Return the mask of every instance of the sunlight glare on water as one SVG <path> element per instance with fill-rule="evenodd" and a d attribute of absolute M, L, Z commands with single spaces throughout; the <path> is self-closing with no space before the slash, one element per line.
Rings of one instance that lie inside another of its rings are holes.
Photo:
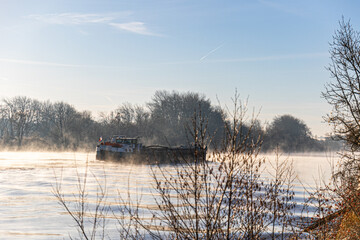
<path fill-rule="evenodd" d="M 73 236 L 77 236 L 73 223 L 70 217 L 64 213 L 64 209 L 60 207 L 52 193 L 52 188 L 55 183 L 55 176 L 59 177 L 62 175 L 62 179 L 63 188 L 65 193 L 73 194 L 76 183 L 77 172 L 83 173 L 88 160 L 90 175 L 101 176 L 106 172 L 107 184 L 110 190 L 109 197 L 117 197 L 117 189 L 127 188 L 129 179 L 136 186 L 146 187 L 148 172 L 148 166 L 127 166 L 111 163 L 95 161 L 95 155 L 92 153 L 73 153 L 69 152 L 63 153 L 31 152 L 0 152 L 0 212 L 1 216 L 0 229 L 0 233 L 1 239 L 57 239 L 68 238 L 69 233 Z M 87 189 L 89 192 L 96 191 L 96 183 L 88 181 Z M 136 192 L 136 187 L 132 186 L 131 191 Z M 136 176 L 135 181 L 131 178 Z"/>
<path fill-rule="evenodd" d="M 141 207 L 150 209 L 156 206 L 153 199 L 154 193 L 150 168 L 145 165 L 126 165 L 110 162 L 95 161 L 95 153 L 66 152 L 61 153 L 39 152 L 0 152 L 0 233 L 1 239 L 68 239 L 69 235 L 77 237 L 77 233 L 71 218 L 65 213 L 63 208 L 58 204 L 52 192 L 55 181 L 55 175 L 59 180 L 61 176 L 64 193 L 72 196 L 76 187 L 77 174 L 82 174 L 85 170 L 88 161 L 89 176 L 97 176 L 101 181 L 106 175 L 106 183 L 108 190 L 108 204 L 116 204 L 117 193 L 124 194 L 130 193 L 134 195 L 141 193 Z M 312 154 L 310 155 L 291 155 L 288 159 L 293 159 L 296 174 L 302 183 L 296 182 L 295 188 L 296 194 L 302 195 L 302 184 L 308 185 L 314 187 L 314 181 L 320 172 L 324 172 L 324 178 L 328 178 L 330 174 L 329 156 L 322 154 Z M 89 195 L 89 201 L 93 201 L 97 188 L 97 182 L 90 178 L 87 188 Z M 110 226 L 109 232 L 112 238 L 117 238 L 116 226 Z M 274 155 L 270 155 L 268 159 L 274 159 Z M 282 159 L 286 159 L 283 155 Z"/>

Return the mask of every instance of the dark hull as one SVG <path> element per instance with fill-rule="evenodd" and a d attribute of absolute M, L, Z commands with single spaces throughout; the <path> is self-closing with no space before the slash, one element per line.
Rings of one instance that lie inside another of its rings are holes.
<path fill-rule="evenodd" d="M 206 150 L 195 148 L 177 148 L 155 147 L 147 147 L 138 152 L 114 152 L 101 150 L 97 152 L 96 157 L 97 160 L 105 160 L 121 162 L 125 163 L 146 164 L 167 164 L 190 163 L 194 163 L 206 160 Z"/>

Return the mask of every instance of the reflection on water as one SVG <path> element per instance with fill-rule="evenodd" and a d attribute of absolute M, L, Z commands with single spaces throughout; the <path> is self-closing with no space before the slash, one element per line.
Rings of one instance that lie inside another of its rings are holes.
<path fill-rule="evenodd" d="M 62 177 L 62 187 L 66 195 L 71 197 L 76 189 L 76 176 L 85 171 L 87 161 L 90 175 L 96 176 L 102 181 L 106 175 L 106 183 L 108 190 L 108 196 L 107 200 L 109 204 L 117 204 L 118 193 L 125 194 L 129 192 L 134 195 L 141 193 L 141 208 L 155 209 L 153 197 L 155 193 L 152 189 L 152 180 L 149 166 L 143 165 L 123 165 L 115 163 L 96 161 L 94 153 L 72 153 L 22 152 L 0 152 L 0 233 L 1 239 L 60 239 L 67 238 L 71 235 L 76 236 L 76 230 L 71 219 L 57 202 L 52 193 L 52 188 L 55 183 L 55 176 L 58 178 Z M 295 170 L 302 182 L 307 186 L 314 186 L 314 179 L 318 178 L 319 172 L 323 174 L 325 179 L 329 177 L 330 171 L 329 157 L 322 154 L 312 155 L 295 155 L 288 158 L 294 160 Z M 98 184 L 94 178 L 90 178 L 86 188 L 89 192 L 89 201 L 95 201 L 96 192 Z M 296 193 L 300 200 L 303 195 L 303 185 L 297 182 L 295 186 Z M 108 231 L 111 238 L 116 238 L 116 227 L 110 225 Z"/>

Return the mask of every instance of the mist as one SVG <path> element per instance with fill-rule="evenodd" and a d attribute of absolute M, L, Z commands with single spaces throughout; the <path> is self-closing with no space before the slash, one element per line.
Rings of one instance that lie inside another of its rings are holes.
<path fill-rule="evenodd" d="M 129 137 L 139 137 L 142 143 L 146 145 L 185 146 L 191 143 L 190 130 L 194 113 L 201 112 L 202 117 L 207 119 L 207 131 L 212 137 L 212 143 L 207 147 L 212 148 L 220 145 L 224 131 L 225 123 L 229 121 L 225 110 L 219 106 L 214 104 L 203 94 L 191 92 L 163 91 L 156 91 L 150 101 L 141 105 L 134 105 L 130 103 L 122 103 L 115 109 L 107 113 L 104 112 L 94 117 L 90 111 L 78 111 L 71 104 L 63 102 L 40 101 L 24 96 L 19 96 L 7 99 L 2 99 L 0 106 L 0 140 L 1 144 L 0 151 L 93 151 L 100 136 L 104 138 L 116 135 L 125 135 Z M 313 137 L 309 129 L 303 121 L 290 115 L 284 115 L 274 118 L 273 122 L 267 125 L 263 125 L 257 120 L 255 137 L 260 134 L 263 139 L 262 152 L 272 152 L 277 148 L 284 152 L 336 151 L 341 148 L 342 144 L 330 137 L 319 139 Z M 243 127 L 239 134 L 246 135 L 251 123 L 243 122 Z"/>

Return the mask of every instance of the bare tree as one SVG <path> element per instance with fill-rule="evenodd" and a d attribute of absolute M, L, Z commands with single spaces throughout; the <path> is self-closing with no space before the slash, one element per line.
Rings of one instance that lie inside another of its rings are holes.
<path fill-rule="evenodd" d="M 16 138 L 18 147 L 21 147 L 23 142 L 24 136 L 28 135 L 33 128 L 35 124 L 38 119 L 39 107 L 39 102 L 31 99 L 27 97 L 22 97 L 18 96 L 20 97 L 15 97 L 11 99 L 3 99 L 4 104 L 2 107 L 2 115 L 6 120 L 8 124 L 8 132 L 10 137 Z"/>
<path fill-rule="evenodd" d="M 331 113 L 326 116 L 326 120 L 334 127 L 334 133 L 342 139 L 348 142 L 351 149 L 356 150 L 360 147 L 360 143 L 359 139 L 360 135 L 360 55 L 360 33 L 354 30 L 349 21 L 347 23 L 343 18 L 340 23 L 340 27 L 335 33 L 333 37 L 333 41 L 330 45 L 330 55 L 332 63 L 330 65 L 327 69 L 330 71 L 333 81 L 327 84 L 326 91 L 321 94 L 333 108 Z"/>
<path fill-rule="evenodd" d="M 333 80 L 327 84 L 326 89 L 322 95 L 332 107 L 332 112 L 325 118 L 333 128 L 334 134 L 341 139 L 345 141 L 345 150 L 341 155 L 342 162 L 338 170 L 333 173 L 332 180 L 335 187 L 333 190 L 339 199 L 340 210 L 338 212 L 345 219 L 338 223 L 346 222 L 350 217 L 355 224 L 348 225 L 346 228 L 349 233 L 352 232 L 356 235 L 348 235 L 348 237 L 359 237 L 357 234 L 360 228 L 360 194 L 359 190 L 360 168 L 360 160 L 359 156 L 360 144 L 360 32 L 353 29 L 351 23 L 343 18 L 339 24 L 339 28 L 334 34 L 332 43 L 330 45 L 330 51 L 331 63 L 328 68 Z M 345 223 L 340 225 L 345 228 Z"/>
<path fill-rule="evenodd" d="M 53 128 L 51 128 L 53 137 L 53 141 L 61 147 L 64 148 L 68 147 L 72 138 L 71 137 L 70 129 L 75 120 L 76 111 L 74 107 L 66 103 L 62 102 L 58 102 L 54 104 L 53 103 L 52 115 L 50 119 L 51 119 Z"/>

